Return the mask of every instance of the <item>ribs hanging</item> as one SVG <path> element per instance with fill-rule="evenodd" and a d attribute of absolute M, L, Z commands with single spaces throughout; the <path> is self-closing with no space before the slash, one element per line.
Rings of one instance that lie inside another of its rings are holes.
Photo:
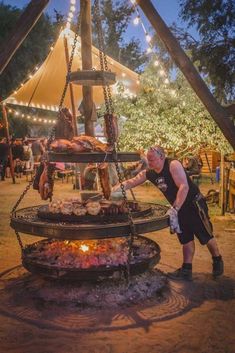
<path fill-rule="evenodd" d="M 73 118 L 68 108 L 62 108 L 59 113 L 58 119 L 55 128 L 55 138 L 58 139 L 66 139 L 70 140 L 73 138 L 75 134 L 73 126 Z"/>
<path fill-rule="evenodd" d="M 118 125 L 117 116 L 113 114 L 106 113 L 104 116 L 104 124 L 105 136 L 106 134 L 108 144 L 111 145 L 117 142 L 119 136 L 119 132 Z"/>
<path fill-rule="evenodd" d="M 37 190 L 40 194 L 42 200 L 45 200 L 49 199 L 51 200 L 53 193 L 54 180 L 53 179 L 55 168 L 55 164 L 50 163 L 46 162 L 41 162 L 41 163 L 36 173 L 35 180 L 34 178 L 33 188 Z"/>
<path fill-rule="evenodd" d="M 106 163 L 102 163 L 98 165 L 98 173 L 101 185 L 102 190 L 105 198 L 108 200 L 110 197 L 111 193 L 110 178 L 109 180 L 108 164 Z"/>

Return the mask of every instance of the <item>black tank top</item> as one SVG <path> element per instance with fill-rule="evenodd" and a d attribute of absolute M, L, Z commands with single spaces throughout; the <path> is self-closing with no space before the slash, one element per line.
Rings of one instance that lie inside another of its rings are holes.
<path fill-rule="evenodd" d="M 159 173 L 152 169 L 147 170 L 146 172 L 146 176 L 147 180 L 151 181 L 154 185 L 158 187 L 159 189 L 164 195 L 171 205 L 172 204 L 173 204 L 176 198 L 176 195 L 178 191 L 178 188 L 175 183 L 173 179 L 169 169 L 171 161 L 173 160 L 166 158 L 164 164 L 162 171 Z M 199 193 L 199 189 L 196 184 L 195 185 L 186 173 L 187 181 L 188 181 L 189 189 L 186 199 L 184 203 L 184 207 L 186 205 L 194 199 L 195 195 Z"/>

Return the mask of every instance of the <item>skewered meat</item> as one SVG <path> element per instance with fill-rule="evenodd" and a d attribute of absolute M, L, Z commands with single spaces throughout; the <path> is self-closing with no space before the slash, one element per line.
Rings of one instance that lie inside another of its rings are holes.
<path fill-rule="evenodd" d="M 52 198 L 53 190 L 54 183 L 53 176 L 55 169 L 55 165 L 50 163 L 43 162 L 44 168 L 42 172 L 40 177 L 38 190 L 42 199 L 43 200 L 47 200 L 49 197 L 50 199 Z"/>
<path fill-rule="evenodd" d="M 75 135 L 73 125 L 73 119 L 72 115 L 68 109 L 66 108 L 62 108 L 59 113 L 58 121 L 57 122 L 55 128 L 55 138 L 58 139 L 66 139 L 71 140 L 74 136 Z"/>
<path fill-rule="evenodd" d="M 61 204 L 60 211 L 61 209 L 61 213 L 65 214 L 70 215 L 73 213 L 73 204 L 71 202 L 67 201 L 63 201 Z"/>
<path fill-rule="evenodd" d="M 49 212 L 54 213 L 59 213 L 60 211 L 61 205 L 61 201 L 59 200 L 54 200 L 50 202 L 48 208 L 49 208 Z"/>
<path fill-rule="evenodd" d="M 33 183 L 33 189 L 38 190 L 39 190 L 39 184 L 40 178 L 44 170 L 44 162 L 41 162 L 38 168 L 37 169 L 35 177 Z"/>
<path fill-rule="evenodd" d="M 108 114 L 108 113 L 104 115 L 104 119 L 105 127 L 104 125 L 105 130 L 105 134 L 107 138 L 108 144 L 111 144 L 117 142 L 119 136 L 119 132 L 118 125 L 117 116 L 113 114 Z"/>
<path fill-rule="evenodd" d="M 109 199 L 111 194 L 111 189 L 109 177 L 108 168 L 108 164 L 106 163 L 101 163 L 103 164 L 99 164 L 98 168 L 98 172 L 102 189 L 104 196 L 107 199 Z"/>

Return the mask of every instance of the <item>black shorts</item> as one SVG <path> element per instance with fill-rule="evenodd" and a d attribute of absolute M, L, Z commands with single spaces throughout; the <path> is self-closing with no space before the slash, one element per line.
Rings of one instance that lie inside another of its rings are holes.
<path fill-rule="evenodd" d="M 180 228 L 183 233 L 177 234 L 178 238 L 181 244 L 186 244 L 191 241 L 194 240 L 194 236 L 196 236 L 202 245 L 207 244 L 209 240 L 213 238 L 212 232 L 211 230 L 211 234 L 208 232 L 200 217 L 197 207 L 192 202 L 187 205 L 184 205 L 180 210 L 178 214 Z M 209 220 L 208 209 L 205 199 L 201 197 L 200 201 L 200 205 L 203 209 Z M 209 222 L 212 230 L 212 225 L 210 221 Z"/>

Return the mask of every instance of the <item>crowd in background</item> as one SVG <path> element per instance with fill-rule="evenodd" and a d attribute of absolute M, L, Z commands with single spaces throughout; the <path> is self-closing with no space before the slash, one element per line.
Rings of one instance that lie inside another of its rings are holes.
<path fill-rule="evenodd" d="M 13 167 L 16 177 L 22 174 L 26 173 L 26 171 L 33 171 L 36 164 L 40 162 L 42 156 L 46 148 L 47 139 L 41 139 L 29 140 L 26 138 L 18 139 L 12 138 L 8 144 L 6 138 L 2 138 L 0 141 L 0 176 L 1 180 L 5 180 L 6 177 L 10 177 L 10 148 L 12 152 Z"/>

